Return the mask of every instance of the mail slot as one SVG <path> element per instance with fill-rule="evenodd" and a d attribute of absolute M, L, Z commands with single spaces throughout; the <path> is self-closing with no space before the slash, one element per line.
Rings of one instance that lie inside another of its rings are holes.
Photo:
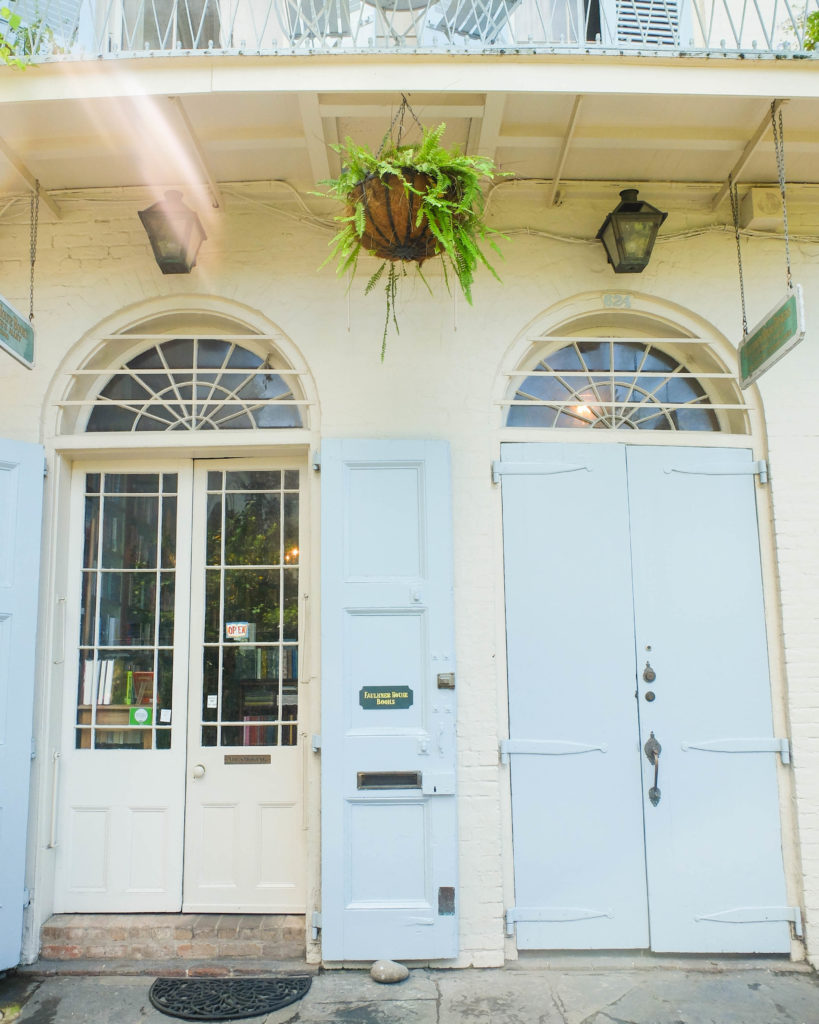
<path fill-rule="evenodd" d="M 357 790 L 412 789 L 422 789 L 422 772 L 398 771 L 396 772 L 357 772 Z"/>

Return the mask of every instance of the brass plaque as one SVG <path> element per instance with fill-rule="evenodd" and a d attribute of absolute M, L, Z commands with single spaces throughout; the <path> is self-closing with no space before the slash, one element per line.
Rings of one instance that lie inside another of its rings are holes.
<path fill-rule="evenodd" d="M 271 754 L 224 754 L 224 765 L 249 764 L 271 764 Z"/>

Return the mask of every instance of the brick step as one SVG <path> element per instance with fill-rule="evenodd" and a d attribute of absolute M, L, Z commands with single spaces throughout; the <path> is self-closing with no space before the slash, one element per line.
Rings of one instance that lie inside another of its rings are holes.
<path fill-rule="evenodd" d="M 103 959 L 154 960 L 169 958 L 181 960 L 214 960 L 248 958 L 258 960 L 304 960 L 306 953 L 305 919 L 302 915 L 188 914 L 60 914 L 47 919 L 41 930 L 41 957 L 45 960 L 74 960 Z"/>

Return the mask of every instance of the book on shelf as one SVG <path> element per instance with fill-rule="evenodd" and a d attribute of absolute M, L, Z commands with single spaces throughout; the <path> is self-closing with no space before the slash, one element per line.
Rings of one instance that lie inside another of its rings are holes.
<path fill-rule="evenodd" d="M 133 671 L 132 675 L 133 679 L 133 703 L 139 705 L 149 705 L 153 703 L 154 691 L 154 675 L 153 671 Z"/>

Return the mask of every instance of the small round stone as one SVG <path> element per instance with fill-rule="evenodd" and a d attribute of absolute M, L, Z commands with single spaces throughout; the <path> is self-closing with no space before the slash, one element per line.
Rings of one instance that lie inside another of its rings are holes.
<path fill-rule="evenodd" d="M 409 970 L 405 965 L 389 960 L 379 960 L 373 963 L 370 973 L 374 981 L 384 984 L 388 984 L 400 982 L 406 979 L 409 975 Z"/>

